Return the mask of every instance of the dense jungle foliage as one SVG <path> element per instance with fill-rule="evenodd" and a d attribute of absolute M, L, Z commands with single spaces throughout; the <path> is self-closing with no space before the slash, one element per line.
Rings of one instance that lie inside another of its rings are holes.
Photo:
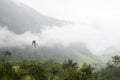
<path fill-rule="evenodd" d="M 58 63 L 53 60 L 49 60 L 45 62 L 35 61 L 27 61 L 15 62 L 1 61 L 0 64 L 0 80 L 120 80 L 120 56 L 114 56 L 111 61 L 110 61 L 105 65 L 107 66 L 98 70 L 96 70 L 96 67 L 93 67 L 89 64 L 85 63 L 80 67 L 78 66 L 76 62 L 75 62 L 71 59 L 64 61 L 64 63 Z"/>

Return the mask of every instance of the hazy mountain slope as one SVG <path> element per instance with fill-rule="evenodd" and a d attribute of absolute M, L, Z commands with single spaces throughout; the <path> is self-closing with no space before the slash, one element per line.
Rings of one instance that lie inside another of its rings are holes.
<path fill-rule="evenodd" d="M 102 60 L 105 62 L 107 62 L 112 59 L 110 58 L 116 55 L 120 55 L 120 51 L 119 47 L 109 47 L 104 50 L 97 52 L 101 55 L 98 55 L 101 59 Z"/>
<path fill-rule="evenodd" d="M 41 30 L 41 28 L 45 27 L 46 26 L 61 26 L 65 24 L 65 21 L 59 20 L 46 16 L 43 15 L 39 13 L 32 8 L 26 5 L 22 4 L 17 4 L 10 0 L 0 0 L 0 23 L 1 25 L 5 25 L 8 26 L 9 29 L 17 33 L 22 33 L 26 31 L 28 31 L 37 32 Z"/>
<path fill-rule="evenodd" d="M 75 43 L 74 47 L 73 44 L 65 47 L 65 46 L 57 44 L 56 45 L 52 47 L 48 47 L 42 46 L 43 47 L 38 46 L 36 49 L 36 55 L 34 49 L 35 48 L 28 46 L 29 47 L 20 48 L 16 47 L 18 48 L 9 48 L 9 49 L 13 54 L 11 58 L 8 59 L 11 60 L 32 60 L 36 58 L 39 60 L 45 61 L 46 60 L 53 59 L 57 61 L 58 62 L 63 62 L 63 61 L 68 59 L 72 59 L 80 64 L 83 64 L 84 62 L 93 64 L 97 63 L 101 63 L 99 59 L 90 52 L 85 45 L 81 44 L 77 45 Z M 8 49 L 6 48 L 0 50 L 1 52 L 1 53 L 6 50 Z M 88 50 L 89 51 L 84 51 L 84 50 Z M 78 46 L 80 47 L 75 47 Z"/>

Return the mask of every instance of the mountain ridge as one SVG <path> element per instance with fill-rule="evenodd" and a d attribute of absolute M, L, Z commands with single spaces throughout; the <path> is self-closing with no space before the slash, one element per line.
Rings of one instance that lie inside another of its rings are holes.
<path fill-rule="evenodd" d="M 10 30 L 16 33 L 24 33 L 26 31 L 36 32 L 40 32 L 42 28 L 56 26 L 62 26 L 67 23 L 69 22 L 63 20 L 59 20 L 51 17 L 46 16 L 40 13 L 34 9 L 24 4 L 21 4 L 19 5 L 10 0 L 0 0 L 0 24 L 3 25 L 7 26 L 9 30 Z M 22 26 L 23 28 L 23 29 L 21 28 Z"/>

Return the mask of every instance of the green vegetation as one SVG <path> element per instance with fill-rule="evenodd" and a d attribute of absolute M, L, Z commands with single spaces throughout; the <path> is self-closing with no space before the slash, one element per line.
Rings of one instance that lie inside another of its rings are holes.
<path fill-rule="evenodd" d="M 119 56 L 115 55 L 117 56 L 113 56 L 111 61 L 108 62 L 105 68 L 103 68 L 100 70 L 96 72 L 95 73 L 95 79 L 98 80 L 120 80 L 120 56 Z"/>
<path fill-rule="evenodd" d="M 0 65 L 0 80 L 78 80 L 92 78 L 92 73 L 93 75 L 92 70 L 93 72 L 92 67 L 91 67 L 87 64 L 83 65 L 83 67 L 79 69 L 77 63 L 73 62 L 73 60 L 68 60 L 66 61 L 62 64 L 56 62 L 52 60 L 48 60 L 50 61 L 47 61 L 43 63 L 42 63 L 38 61 L 31 61 L 15 62 L 1 62 Z M 89 72 L 88 70 L 92 71 L 89 74 L 88 71 Z M 88 72 L 86 72 L 87 69 Z M 86 74 L 84 73 L 88 73 L 88 74 Z"/>
<path fill-rule="evenodd" d="M 81 66 L 77 64 L 79 63 L 74 62 L 73 59 L 69 59 L 64 61 L 63 63 L 59 63 L 55 61 L 51 60 L 45 61 L 43 62 L 42 60 L 41 62 L 37 60 L 35 61 L 31 60 L 25 61 L 9 61 L 6 59 L 12 56 L 12 53 L 8 51 L 5 51 L 3 56 L 4 60 L 1 60 L 0 63 L 0 80 L 120 80 L 120 56 L 113 56 L 111 61 L 110 61 L 105 65 L 107 66 L 100 69 L 97 69 L 97 67 L 94 67 L 93 69 L 92 65 L 85 63 L 80 67 Z M 84 57 L 86 56 L 81 56 L 84 58 L 88 60 L 91 60 L 87 58 Z"/>
<path fill-rule="evenodd" d="M 84 63 L 81 67 L 77 65 L 79 64 L 75 62 L 71 59 L 69 59 L 65 61 L 62 63 L 55 62 L 54 60 L 49 60 L 44 62 L 36 61 L 23 61 L 15 62 L 1 61 L 0 64 L 0 80 L 120 80 L 120 56 L 114 56 L 111 61 L 108 62 L 105 67 L 99 70 L 95 71 L 94 70 L 96 67 L 93 68 L 90 64 Z"/>

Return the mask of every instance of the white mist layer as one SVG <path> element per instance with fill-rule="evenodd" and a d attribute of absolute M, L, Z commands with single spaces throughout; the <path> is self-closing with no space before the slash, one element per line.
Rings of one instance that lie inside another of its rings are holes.
<path fill-rule="evenodd" d="M 23 3 L 28 5 L 29 6 L 30 6 L 39 12 L 45 14 L 45 15 L 60 19 L 73 21 L 76 22 L 77 22 L 77 24 L 69 25 L 61 27 L 57 27 L 45 29 L 42 31 L 42 35 L 41 33 L 33 34 L 29 31 L 26 32 L 21 35 L 15 35 L 18 37 L 22 36 L 29 35 L 27 40 L 20 40 L 20 42 L 24 42 L 25 41 L 25 44 L 27 44 L 31 45 L 31 40 L 35 39 L 38 43 L 40 45 L 46 45 L 48 46 L 58 43 L 62 44 L 67 45 L 70 43 L 74 43 L 81 42 L 85 43 L 92 52 L 96 54 L 98 51 L 103 50 L 109 47 L 114 46 L 120 46 L 120 14 L 120 1 L 118 0 L 98 0 L 100 1 L 92 0 L 50 0 L 14 0 L 17 4 L 19 3 Z M 24 38 L 23 36 L 22 38 Z"/>
<path fill-rule="evenodd" d="M 30 45 L 31 41 L 34 39 L 38 39 L 38 36 L 33 35 L 30 31 L 29 33 L 29 31 L 22 34 L 17 34 L 7 29 L 7 27 L 0 27 L 0 37 L 1 35 L 0 40 L 0 44 L 1 46 L 0 47 L 17 47 L 21 46 L 19 47 L 26 45 Z"/>
<path fill-rule="evenodd" d="M 111 46 L 116 46 L 120 45 L 119 40 L 120 42 L 120 38 L 119 33 L 120 35 L 119 29 L 118 27 L 114 27 L 114 30 L 113 27 L 107 27 L 95 28 L 94 26 L 90 25 L 81 24 L 77 24 L 75 25 L 70 25 L 59 28 L 60 27 L 55 27 L 51 29 L 44 30 L 43 34 L 42 32 L 42 38 L 43 36 L 44 40 L 53 42 L 58 43 L 60 43 L 66 45 L 70 43 L 77 43 L 82 42 L 86 44 L 90 50 L 94 53 L 98 52 L 99 50 L 103 50 Z"/>
<path fill-rule="evenodd" d="M 36 41 L 39 47 L 40 46 L 53 46 L 57 43 L 65 45 L 65 46 L 70 44 L 71 43 L 85 43 L 90 50 L 91 50 L 95 55 L 98 51 L 103 50 L 111 46 L 119 46 L 120 44 L 120 36 L 119 27 L 117 26 L 113 27 L 109 25 L 107 26 L 103 25 L 101 25 L 106 27 L 99 27 L 97 28 L 92 25 L 94 24 L 87 24 L 83 23 L 85 24 L 76 24 L 68 25 L 61 27 L 59 27 L 47 28 L 42 31 L 42 33 L 31 33 L 30 31 L 26 31 L 26 32 L 21 34 L 17 34 L 7 29 L 7 27 L 0 27 L 0 45 L 1 45 L 0 47 L 16 47 L 28 45 L 30 46 L 33 40 L 37 40 Z M 97 23 L 93 25 L 99 25 Z"/>

